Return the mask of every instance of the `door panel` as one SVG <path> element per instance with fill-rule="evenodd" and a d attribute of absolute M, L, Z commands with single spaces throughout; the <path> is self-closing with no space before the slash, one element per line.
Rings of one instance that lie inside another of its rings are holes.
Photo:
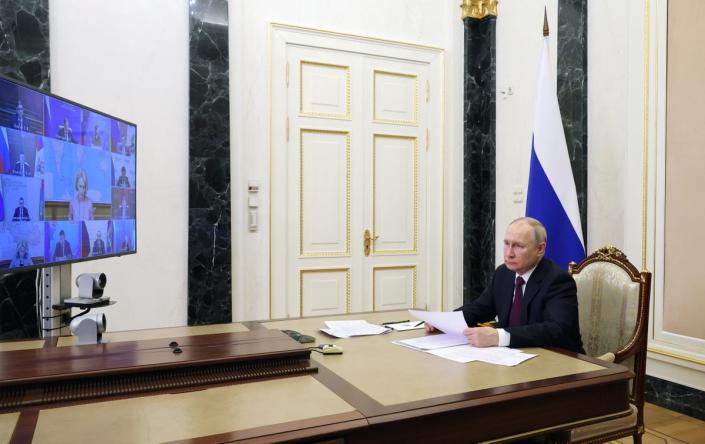
<path fill-rule="evenodd" d="M 320 269 L 318 270 L 300 270 L 300 278 L 301 312 L 302 316 L 331 315 L 348 312 L 350 299 L 350 269 Z"/>
<path fill-rule="evenodd" d="M 373 270 L 373 306 L 375 311 L 380 310 L 397 310 L 416 306 L 416 283 L 417 279 L 415 266 L 397 266 L 395 267 L 375 267 Z"/>
<path fill-rule="evenodd" d="M 373 115 L 373 119 L 378 122 L 383 122 L 403 124 L 418 124 L 418 76 L 414 74 L 410 74 L 375 70 L 373 75 L 374 89 L 373 96 L 374 100 L 373 107 L 374 111 Z"/>
<path fill-rule="evenodd" d="M 299 170 L 300 204 L 300 255 L 313 257 L 320 256 L 350 256 L 350 137 L 349 132 L 300 129 L 300 166 Z"/>
<path fill-rule="evenodd" d="M 418 202 L 418 165 L 417 140 L 413 137 L 374 134 L 373 147 L 373 234 L 378 237 L 374 242 L 373 254 L 415 254 L 418 222 L 417 216 Z"/>
<path fill-rule="evenodd" d="M 300 114 L 333 118 L 350 118 L 351 107 L 350 102 L 350 67 L 345 65 L 337 65 L 301 60 L 299 64 L 300 76 Z"/>

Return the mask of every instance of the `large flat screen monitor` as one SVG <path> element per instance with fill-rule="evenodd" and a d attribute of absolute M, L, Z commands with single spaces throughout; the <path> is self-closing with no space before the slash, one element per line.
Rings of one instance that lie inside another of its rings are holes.
<path fill-rule="evenodd" d="M 54 95 L 46 93 L 0 75 L 0 274 L 11 270 L 42 267 L 132 253 L 136 253 L 136 125 Z"/>

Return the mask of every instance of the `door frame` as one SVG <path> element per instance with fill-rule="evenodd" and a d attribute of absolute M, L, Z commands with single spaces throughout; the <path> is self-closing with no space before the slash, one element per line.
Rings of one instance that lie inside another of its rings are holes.
<path fill-rule="evenodd" d="M 429 64 L 430 99 L 439 101 L 436 106 L 440 112 L 430 114 L 429 127 L 438 128 L 437 134 L 428 134 L 427 171 L 427 209 L 426 220 L 428 247 L 426 259 L 427 281 L 426 288 L 419 289 L 419 294 L 426 294 L 425 298 L 416 301 L 419 307 L 431 310 L 441 310 L 444 306 L 444 278 L 445 274 L 444 245 L 446 228 L 444 219 L 445 203 L 444 177 L 445 91 L 445 65 L 443 49 L 431 46 L 322 30 L 278 23 L 270 23 L 269 31 L 270 69 L 270 109 L 269 198 L 269 319 L 287 317 L 286 280 L 273 278 L 275 274 L 286 269 L 286 230 L 274 230 L 273 220 L 277 217 L 287 215 L 286 191 L 281 189 L 286 180 L 280 180 L 279 186 L 275 185 L 274 177 L 286 177 L 287 124 L 287 119 L 279 116 L 287 116 L 287 45 L 297 45 L 402 59 Z M 431 231 L 430 227 L 441 227 Z"/>

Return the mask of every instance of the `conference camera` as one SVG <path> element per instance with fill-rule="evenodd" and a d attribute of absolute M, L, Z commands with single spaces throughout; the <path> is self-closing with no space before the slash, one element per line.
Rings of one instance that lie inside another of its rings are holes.
<path fill-rule="evenodd" d="M 102 313 L 97 313 L 95 314 L 89 314 L 78 317 L 72 320 L 70 324 L 70 329 L 73 334 L 78 337 L 78 345 L 93 344 L 97 344 L 102 342 L 102 333 L 105 332 L 107 323 L 105 315 Z"/>
<path fill-rule="evenodd" d="M 102 297 L 107 280 L 105 273 L 84 273 L 77 276 L 76 281 L 79 290 L 78 293 L 78 297 L 88 299 L 97 299 Z"/>

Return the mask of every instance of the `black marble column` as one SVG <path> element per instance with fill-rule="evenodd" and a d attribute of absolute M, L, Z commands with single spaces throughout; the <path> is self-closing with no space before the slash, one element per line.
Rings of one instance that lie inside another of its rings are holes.
<path fill-rule="evenodd" d="M 5 75 L 42 89 L 49 90 L 49 39 L 48 0 L 1 0 L 0 5 L 0 72 Z"/>
<path fill-rule="evenodd" d="M 1 0 L 0 5 L 0 73 L 39 88 L 49 90 L 49 41 L 48 0 Z M 36 296 L 35 283 L 36 271 L 25 271 L 0 276 L 0 339 L 31 338 L 40 336 L 36 313 Z"/>
<path fill-rule="evenodd" d="M 588 174 L 587 156 L 588 150 L 587 93 L 587 0 L 560 0 L 558 5 L 557 60 L 557 93 L 577 194 L 583 232 L 583 239 L 587 244 L 587 178 Z"/>
<path fill-rule="evenodd" d="M 495 53 L 496 17 L 490 16 L 483 19 L 468 18 L 464 20 L 465 34 L 464 111 L 464 206 L 463 293 L 465 302 L 475 299 L 488 284 L 495 267 L 495 210 L 496 206 L 495 185 L 496 141 L 495 135 L 496 119 L 496 64 Z"/>
<path fill-rule="evenodd" d="M 190 0 L 190 72 L 189 205 L 188 302 L 188 324 L 193 325 L 232 322 L 231 299 L 231 262 L 230 163 L 228 2 L 224 0 Z"/>
<path fill-rule="evenodd" d="M 671 410 L 705 421 L 705 392 L 668 381 L 653 377 L 647 376 L 645 382 L 645 400 L 649 402 L 665 408 Z"/>

